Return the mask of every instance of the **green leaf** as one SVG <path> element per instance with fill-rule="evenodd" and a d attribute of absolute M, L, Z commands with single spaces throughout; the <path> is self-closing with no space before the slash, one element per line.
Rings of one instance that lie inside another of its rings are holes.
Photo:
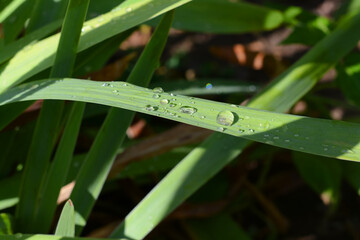
<path fill-rule="evenodd" d="M 355 162 L 344 162 L 342 163 L 343 167 L 343 174 L 345 178 L 356 191 L 359 196 L 360 196 L 360 164 Z"/>
<path fill-rule="evenodd" d="M 80 234 L 81 230 L 85 223 L 106 179 L 118 150 L 126 134 L 126 130 L 133 119 L 134 113 L 120 109 L 113 108 L 109 112 L 100 130 L 76 179 L 76 183 L 72 193 L 71 198 L 78 207 L 76 213 L 77 234 Z M 172 22 L 173 12 L 165 15 L 150 40 L 128 78 L 128 82 L 137 84 L 147 86 L 152 76 L 158 65 L 163 48 L 164 49 L 170 27 Z"/>
<path fill-rule="evenodd" d="M 51 164 L 51 166 L 46 176 L 45 182 L 40 190 L 39 195 L 42 196 L 38 199 L 37 210 L 34 215 L 34 218 L 32 222 L 32 227 L 35 232 L 48 232 L 56 209 L 58 196 L 61 188 L 65 183 L 66 177 L 71 163 L 73 152 L 75 148 L 77 138 L 85 106 L 85 103 L 80 102 L 76 102 L 72 104 L 70 111 L 70 115 L 68 119 L 61 139 L 56 151 L 54 159 Z"/>
<path fill-rule="evenodd" d="M 74 237 L 60 236 L 50 235 L 32 234 L 34 235 L 28 234 L 23 234 L 17 233 L 19 234 L 9 235 L 5 235 L 1 236 L 1 239 L 4 240 L 108 240 L 108 238 L 86 238 Z M 116 239 L 119 240 L 127 240 L 123 238 L 121 239 Z"/>
<path fill-rule="evenodd" d="M 135 26 L 143 22 L 160 15 L 163 13 L 189 2 L 190 0 L 129 0 L 119 5 L 117 9 L 107 13 L 86 22 L 83 28 L 79 44 L 77 51 L 80 52 L 106 39 Z M 11 87 L 25 80 L 39 72 L 51 66 L 55 56 L 56 49 L 59 39 L 59 33 L 37 43 L 26 49 L 20 51 L 4 66 L 0 66 L 0 93 Z M 122 20 L 126 17 L 126 21 Z"/>
<path fill-rule="evenodd" d="M 226 94 L 250 94 L 254 93 L 259 90 L 259 86 L 255 84 L 248 82 L 236 80 L 216 79 L 197 79 L 191 82 L 186 80 L 162 81 L 155 81 L 150 84 L 150 88 L 151 87 L 161 86 L 165 91 L 170 92 L 177 94 L 192 96 L 201 95 Z"/>
<path fill-rule="evenodd" d="M 18 202 L 18 193 L 20 188 L 21 182 L 21 177 L 20 173 L 15 175 L 7 178 L 0 181 L 0 187 L 3 191 L 0 191 L 0 210 L 2 210 L 13 206 L 17 204 Z"/>
<path fill-rule="evenodd" d="M 34 232 L 38 226 L 33 226 L 33 220 L 39 199 L 39 189 L 44 178 L 55 142 L 60 129 L 59 129 L 64 102 L 59 101 L 45 101 L 42 106 L 35 130 L 32 144 L 30 148 L 25 167 L 22 183 L 22 187 L 19 194 L 19 203 L 16 212 L 16 217 L 17 227 L 23 231 L 28 232 Z M 63 25 L 57 53 L 55 59 L 54 65 L 50 75 L 53 77 L 62 77 L 71 76 L 76 55 L 76 51 L 79 41 L 81 30 L 86 14 L 89 3 L 89 0 L 70 0 L 66 13 Z"/>
<path fill-rule="evenodd" d="M 334 210 L 339 201 L 340 193 L 340 187 L 342 176 L 342 170 L 341 163 L 334 159 L 322 158 L 322 157 L 299 153 L 294 153 L 293 156 L 294 162 L 298 170 L 302 177 L 309 185 L 314 191 L 320 195 L 323 201 L 327 204 L 332 203 L 332 210 Z"/>
<path fill-rule="evenodd" d="M 35 0 L 34 5 L 32 9 L 32 15 L 31 13 L 29 24 L 26 31 L 28 32 L 32 32 L 45 26 L 45 25 L 54 21 L 62 20 L 65 14 L 68 3 L 69 0 L 54 1 L 42 0 Z"/>
<path fill-rule="evenodd" d="M 182 160 L 131 212 L 125 219 L 123 223 L 111 236 L 125 236 L 137 239 L 142 239 L 163 219 L 173 210 L 198 189 L 221 169 L 239 155 L 242 151 L 249 143 L 249 141 L 236 138 L 222 134 L 214 134 L 205 141 Z M 344 17 L 343 21 L 334 32 L 330 34 L 317 45 L 287 71 L 278 77 L 269 87 L 264 89 L 253 102 L 247 106 L 256 108 L 278 111 L 285 111 L 289 108 L 305 94 L 320 78 L 324 74 L 342 57 L 348 53 L 357 42 L 360 37 L 360 11 L 358 10 Z M 326 54 L 326 49 L 334 49 L 338 49 L 330 55 Z M 324 66 L 318 69 L 319 63 L 325 64 Z M 138 226 L 144 226 L 140 231 Z M 148 221 L 151 216 L 152 221 Z"/>
<path fill-rule="evenodd" d="M 283 21 L 283 17 L 282 12 L 242 1 L 205 0 L 197 0 L 177 9 L 174 21 L 174 28 L 192 31 L 215 33 L 239 33 L 269 30 L 280 26 Z"/>
<path fill-rule="evenodd" d="M 359 96 L 360 88 L 360 53 L 353 53 L 345 58 L 343 63 L 338 65 L 336 69 L 337 69 L 337 76 L 336 80 L 341 89 L 343 93 L 347 98 L 350 102 L 360 107 L 360 94 Z"/>
<path fill-rule="evenodd" d="M 225 133 L 231 135 L 243 137 L 251 140 L 298 151 L 342 159 L 360 161 L 360 145 L 359 141 L 360 131 L 359 124 L 346 122 L 321 119 L 271 112 L 218 102 L 172 94 L 139 87 L 125 82 L 100 82 L 72 79 L 62 79 L 57 81 L 51 80 L 44 80 L 21 85 L 10 90 L 0 96 L 0 105 L 16 101 L 21 101 L 37 99 L 53 99 L 78 100 L 123 108 L 169 119 Z"/>
<path fill-rule="evenodd" d="M 11 215 L 4 213 L 0 213 L 0 236 L 2 235 L 13 234 L 12 225 L 13 220 Z"/>
<path fill-rule="evenodd" d="M 65 205 L 63 209 L 56 227 L 55 234 L 56 235 L 58 236 L 73 237 L 75 236 L 75 215 L 74 206 L 70 199 L 68 200 Z"/>

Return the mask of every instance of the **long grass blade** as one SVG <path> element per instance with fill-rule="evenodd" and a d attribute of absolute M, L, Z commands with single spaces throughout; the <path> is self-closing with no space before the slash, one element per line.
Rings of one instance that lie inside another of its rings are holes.
<path fill-rule="evenodd" d="M 160 15 L 168 11 L 191 1 L 192 0 L 129 0 L 119 5 L 115 10 L 88 21 L 84 24 L 79 44 L 77 51 L 80 52 L 106 39 L 133 27 L 143 22 Z M 4 91 L 8 88 L 27 79 L 37 73 L 51 66 L 55 56 L 56 49 L 59 39 L 59 33 L 35 44 L 29 48 L 19 52 L 4 66 L 0 66 L 0 92 Z"/>
<path fill-rule="evenodd" d="M 44 101 L 37 124 L 35 128 L 32 144 L 29 151 L 23 175 L 22 184 L 19 196 L 19 203 L 16 210 L 16 223 L 18 228 L 25 232 L 33 232 L 34 228 L 31 221 L 33 219 L 39 195 L 39 187 L 44 179 L 46 170 L 49 164 L 50 157 L 55 143 L 56 138 L 59 132 L 59 127 L 62 115 L 64 104 L 62 101 Z M 84 21 L 89 3 L 89 0 L 85 1 L 79 0 L 70 0 L 64 21 L 57 54 L 55 60 L 51 73 L 51 77 L 62 77 L 71 76 L 72 71 L 75 60 L 76 51 L 79 41 L 81 29 Z"/>
<path fill-rule="evenodd" d="M 83 114 L 85 107 L 85 103 L 75 102 L 71 108 L 69 117 L 67 122 L 61 139 L 58 147 L 56 151 L 55 156 L 45 180 L 43 187 L 40 191 L 40 196 L 32 225 L 35 232 L 48 232 L 56 209 L 58 196 L 61 188 L 65 183 L 66 177 L 71 163 L 73 152 L 75 148 L 76 142 L 82 119 Z"/>
<path fill-rule="evenodd" d="M 121 144 L 125 136 L 128 127 L 133 119 L 134 113 L 120 109 L 111 109 L 100 130 L 77 177 L 76 182 L 71 198 L 77 207 L 76 212 L 77 235 L 81 232 L 82 227 L 84 226 L 97 197 L 98 197 L 115 158 L 117 151 Z M 135 83 L 142 85 L 147 86 L 152 76 L 158 65 L 159 60 L 167 39 L 168 32 L 172 24 L 173 12 L 165 15 L 153 35 L 151 39 L 128 78 L 128 82 Z"/>
<path fill-rule="evenodd" d="M 22 85 L 14 88 L 4 94 L 0 95 L 0 105 L 14 101 L 40 99 L 62 99 L 82 101 L 117 107 L 161 117 L 209 129 L 227 134 L 297 151 L 342 159 L 360 161 L 360 125 L 355 123 L 306 117 L 260 110 L 247 107 L 184 96 L 163 92 L 157 88 L 153 90 L 140 87 L 124 82 L 100 82 L 72 79 L 63 79 L 55 82 L 51 80 L 44 80 Z"/>
<path fill-rule="evenodd" d="M 249 141 L 245 140 L 237 140 L 234 138 L 226 135 L 214 134 L 198 147 L 196 148 L 185 158 L 148 194 L 126 218 L 126 219 L 111 236 L 127 236 L 136 239 L 142 239 L 166 216 L 226 165 L 242 152 L 243 149 L 248 145 Z M 351 14 L 346 16 L 341 25 L 332 33 L 323 40 L 303 58 L 299 60 L 305 65 L 297 65 L 298 68 L 293 67 L 275 80 L 271 87 L 262 92 L 264 99 L 260 98 L 248 106 L 277 111 L 284 111 L 303 96 L 310 88 L 304 82 L 309 81 L 307 84 L 312 85 L 334 64 L 349 51 L 357 42 L 360 37 L 360 16 L 359 9 Z M 324 50 L 324 46 L 338 50 L 332 56 L 319 54 Z M 322 71 L 317 71 L 317 64 L 326 62 L 329 63 L 328 68 L 322 68 Z M 297 87 L 299 83 L 304 84 L 304 89 Z M 270 105 L 266 103 L 274 101 L 278 104 Z M 289 98 L 292 94 L 291 102 L 284 101 Z M 145 226 L 140 232 L 138 226 Z M 294 86 L 298 91 L 291 90 Z M 292 76 L 293 70 L 297 73 Z M 178 182 L 180 178 L 182 183 Z M 342 44 L 346 41 L 345 45 Z"/>

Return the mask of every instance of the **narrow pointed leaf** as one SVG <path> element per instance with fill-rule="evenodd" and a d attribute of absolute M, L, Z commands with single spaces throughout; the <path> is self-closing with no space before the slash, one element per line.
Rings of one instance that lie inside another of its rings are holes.
<path fill-rule="evenodd" d="M 56 227 L 55 234 L 55 235 L 59 236 L 70 237 L 74 237 L 75 235 L 75 215 L 74 206 L 70 199 L 68 200 L 65 205 L 63 209 Z"/>

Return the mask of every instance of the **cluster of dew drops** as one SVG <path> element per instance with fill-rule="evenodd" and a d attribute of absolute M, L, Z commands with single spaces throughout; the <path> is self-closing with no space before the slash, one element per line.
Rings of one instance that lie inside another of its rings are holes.
<path fill-rule="evenodd" d="M 175 106 L 181 107 L 177 110 L 181 113 L 186 114 L 193 116 L 198 110 L 197 108 L 190 106 L 184 106 L 180 103 L 176 104 L 176 98 L 173 97 L 176 96 L 172 93 L 168 94 L 170 98 L 165 98 L 160 95 L 165 91 L 160 87 L 156 87 L 152 90 L 154 99 L 159 99 L 159 104 L 163 106 L 168 106 L 171 109 L 177 107 Z M 231 111 L 227 110 L 223 110 L 218 113 L 216 119 L 217 124 L 222 125 L 216 128 L 218 131 L 223 132 L 226 130 L 226 127 L 232 126 L 235 120 L 235 116 Z M 150 111 L 155 111 L 159 110 L 159 105 L 151 105 L 149 104 L 145 106 L 145 110 Z M 180 118 L 180 115 L 166 109 L 168 107 L 164 107 L 165 113 L 171 115 L 172 117 L 176 117 Z M 273 145 L 275 143 L 267 138 L 271 137 L 269 134 L 265 134 L 264 137 L 265 143 Z M 354 153 L 354 151 L 349 149 L 344 149 L 340 152 L 345 153 Z M 261 122 L 260 127 L 269 128 L 269 123 L 263 124 Z M 113 87 L 110 83 L 103 83 L 102 86 Z M 323 151 L 328 151 L 328 145 L 323 144 L 324 148 Z M 245 133 L 245 129 L 239 129 L 239 134 Z M 255 133 L 255 129 L 248 129 L 249 133 Z M 273 140 L 277 140 L 281 139 L 277 136 L 273 136 Z M 207 118 L 203 115 L 199 117 L 202 120 Z M 285 142 L 289 144 L 291 140 L 287 139 L 286 138 Z M 298 134 L 294 134 L 294 137 L 297 138 L 301 135 Z M 300 151 L 305 149 L 303 147 L 299 147 Z M 123 83 L 123 86 L 127 86 L 127 83 Z M 113 92 L 117 94 L 118 90 L 115 90 Z M 194 105 L 194 100 L 190 102 Z M 234 107 L 237 105 L 230 105 Z M 250 117 L 244 117 L 247 119 Z M 241 121 L 244 118 L 240 118 Z M 309 139 L 307 136 L 305 139 Z"/>

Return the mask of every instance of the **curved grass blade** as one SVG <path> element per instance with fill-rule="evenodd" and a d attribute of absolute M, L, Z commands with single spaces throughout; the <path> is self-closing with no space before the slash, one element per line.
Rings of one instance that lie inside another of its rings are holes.
<path fill-rule="evenodd" d="M 77 51 L 80 52 L 108 38 L 133 27 L 143 22 L 160 15 L 168 11 L 191 1 L 191 0 L 129 0 L 119 5 L 115 10 L 88 21 L 84 24 L 79 44 Z M 31 48 L 22 50 L 15 55 L 8 63 L 0 67 L 0 93 L 11 87 L 23 81 L 41 71 L 51 66 L 53 62 L 59 38 L 59 33 L 34 44 Z"/>
<path fill-rule="evenodd" d="M 157 89 L 151 90 L 123 82 L 98 82 L 74 79 L 63 79 L 55 82 L 51 80 L 44 80 L 26 84 L 10 89 L 7 93 L 0 95 L 0 105 L 12 102 L 39 99 L 62 99 L 88 102 L 106 105 L 144 113 L 213 130 L 235 136 L 284 148 L 324 156 L 333 157 L 341 159 L 360 161 L 360 125 L 355 123 L 314 118 L 266 111 L 224 103 L 162 92 Z"/>
<path fill-rule="evenodd" d="M 14 234 L 13 233 L 12 227 L 13 223 L 13 220 L 11 215 L 6 213 L 0 213 L 0 235 Z"/>
<path fill-rule="evenodd" d="M 74 206 L 70 199 L 68 200 L 65 205 L 63 209 L 56 227 L 55 234 L 56 235 L 58 236 L 73 237 L 75 236 L 75 215 Z"/>
<path fill-rule="evenodd" d="M 73 152 L 75 148 L 77 138 L 80 127 L 85 106 L 85 103 L 79 102 L 74 102 L 70 111 L 70 115 L 68 119 L 61 139 L 58 147 L 56 151 L 54 159 L 46 176 L 45 182 L 39 193 L 40 197 L 38 201 L 37 207 L 32 224 L 33 228 L 35 232 L 48 232 L 56 209 L 58 196 L 61 188 L 65 183 L 66 177 L 71 163 Z"/>
<path fill-rule="evenodd" d="M 16 54 L 16 53 L 22 49 L 25 50 L 32 47 L 32 42 L 39 40 L 53 32 L 61 26 L 62 21 L 58 20 L 50 23 L 43 27 L 23 37 L 16 41 L 9 44 L 2 50 L 2 54 L 0 56 L 0 63 L 3 63 L 8 60 Z"/>
<path fill-rule="evenodd" d="M 138 239 L 142 239 L 164 218 L 226 165 L 239 155 L 242 151 L 250 142 L 242 139 L 237 140 L 233 137 L 219 134 L 214 134 L 202 144 L 196 148 L 175 167 L 136 207 L 126 218 L 124 222 L 113 232 L 112 236 L 129 236 Z M 342 57 L 348 53 L 352 47 L 356 45 L 360 35 L 360 11 L 358 10 L 353 13 L 346 16 L 342 23 L 338 26 L 336 30 L 318 44 L 297 63 L 297 67 L 293 67 L 274 81 L 271 88 L 267 88 L 261 94 L 264 98 L 258 98 L 256 102 L 248 106 L 267 110 L 284 111 L 303 96 L 320 78 L 334 64 Z M 333 49 L 338 49 L 334 55 L 320 55 L 326 48 Z M 317 72 L 317 64 L 328 62 L 328 68 L 323 68 Z M 140 233 L 138 226 L 145 226 Z M 305 88 L 298 87 L 299 83 Z M 183 183 L 178 183 L 180 178 Z M 275 104 L 269 104 L 274 100 Z M 149 221 L 150 216 L 152 221 Z"/>
<path fill-rule="evenodd" d="M 31 13 L 29 24 L 26 30 L 28 32 L 26 33 L 32 32 L 43 27 L 48 23 L 52 23 L 51 22 L 60 20 L 62 23 L 62 20 L 65 14 L 68 3 L 69 0 L 56 1 L 40 0 L 35 0 L 34 5 L 32 9 L 32 15 Z"/>
<path fill-rule="evenodd" d="M 39 118 L 36 125 L 32 143 L 28 154 L 23 175 L 21 189 L 19 195 L 19 203 L 16 210 L 16 223 L 18 228 L 25 232 L 33 232 L 37 226 L 33 226 L 33 220 L 39 197 L 39 187 L 44 179 L 56 138 L 58 134 L 64 105 L 63 101 L 44 101 Z M 84 21 L 89 3 L 89 0 L 70 0 L 64 21 L 58 48 L 54 64 L 51 73 L 51 77 L 62 77 L 71 76 L 76 55 L 76 51 L 79 41 L 81 29 Z"/>
<path fill-rule="evenodd" d="M 109 238 L 88 238 L 74 237 L 60 236 L 52 235 L 32 234 L 22 234 L 18 233 L 18 234 L 9 235 L 5 235 L 1 236 L 1 239 L 4 240 L 109 240 Z M 128 240 L 130 239 L 120 238 L 115 239 L 118 240 Z"/>
<path fill-rule="evenodd" d="M 283 17 L 282 12 L 246 2 L 215 0 L 196 0 L 178 9 L 175 16 L 174 23 L 174 27 L 183 30 L 206 32 L 213 33 L 239 33 L 259 31 L 269 30 L 278 27 L 283 21 Z"/>
<path fill-rule="evenodd" d="M 150 87 L 156 88 L 154 87 L 160 86 L 166 91 L 171 92 L 175 94 L 188 95 L 192 96 L 199 95 L 227 94 L 235 93 L 240 94 L 249 94 L 254 93 L 259 90 L 259 86 L 248 82 L 236 80 L 214 79 L 197 79 L 190 82 L 186 80 L 164 81 L 157 81 L 150 84 Z"/>
<path fill-rule="evenodd" d="M 71 195 L 71 198 L 77 206 L 76 215 L 76 222 L 77 226 L 76 233 L 79 234 L 84 226 L 92 208 L 95 202 L 98 197 L 112 165 L 118 150 L 121 145 L 126 134 L 126 131 L 133 119 L 134 113 L 121 109 L 111 108 L 100 130 L 76 179 L 76 183 Z M 128 82 L 137 84 L 147 86 L 154 72 L 158 66 L 159 60 L 166 43 L 168 33 L 172 23 L 173 12 L 165 15 L 150 40 L 128 78 Z"/>

